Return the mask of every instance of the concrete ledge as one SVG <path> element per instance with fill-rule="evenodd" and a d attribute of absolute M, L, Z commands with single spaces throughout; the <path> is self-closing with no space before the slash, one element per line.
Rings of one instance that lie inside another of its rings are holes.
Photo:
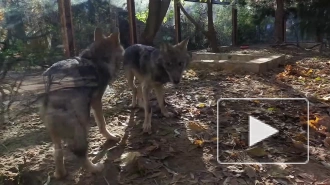
<path fill-rule="evenodd" d="M 236 54 L 214 53 L 192 53 L 193 60 L 190 67 L 195 68 L 199 68 L 210 67 L 214 69 L 226 70 L 233 71 L 244 71 L 256 73 L 263 73 L 271 69 L 277 68 L 280 63 L 284 60 L 285 56 L 283 55 L 267 55 L 241 54 Z"/>

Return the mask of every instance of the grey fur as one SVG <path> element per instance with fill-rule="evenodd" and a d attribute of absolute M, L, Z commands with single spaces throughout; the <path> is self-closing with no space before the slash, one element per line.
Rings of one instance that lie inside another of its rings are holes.
<path fill-rule="evenodd" d="M 124 61 L 124 68 L 128 84 L 132 91 L 132 106 L 135 107 L 136 105 L 137 98 L 143 100 L 143 105 L 138 105 L 144 107 L 145 113 L 145 118 L 143 126 L 144 132 L 151 132 L 151 113 L 152 111 L 147 100 L 148 100 L 149 92 L 154 88 L 156 95 L 162 114 L 167 117 L 173 115 L 167 111 L 164 106 L 164 91 L 163 86 L 167 83 L 172 83 L 176 85 L 180 83 L 184 71 L 191 61 L 191 55 L 187 50 L 188 38 L 180 43 L 174 46 L 166 43 L 162 44 L 159 49 L 154 47 L 138 44 L 132 45 L 125 50 Z M 141 84 L 137 86 L 135 82 L 136 78 L 139 82 Z M 141 91 L 141 93 L 137 92 Z M 141 94 L 141 96 L 137 95 Z"/>
<path fill-rule="evenodd" d="M 106 127 L 102 110 L 102 104 L 101 100 L 106 87 L 112 83 L 116 78 L 120 65 L 123 60 L 124 50 L 119 41 L 119 33 L 114 33 L 107 37 L 103 36 L 101 28 L 96 28 L 94 34 L 95 38 L 93 43 L 77 57 L 61 61 L 54 64 L 44 72 L 46 90 L 40 112 L 41 117 L 50 135 L 54 146 L 55 170 L 54 177 L 61 178 L 67 174 L 64 165 L 61 141 L 63 140 L 68 143 L 68 147 L 81 161 L 86 169 L 92 172 L 100 172 L 103 168 L 103 164 L 94 164 L 88 159 L 87 154 L 88 144 L 87 139 L 89 127 L 91 119 L 90 114 L 91 108 L 102 135 L 108 139 L 119 140 L 119 138 L 109 133 Z"/>

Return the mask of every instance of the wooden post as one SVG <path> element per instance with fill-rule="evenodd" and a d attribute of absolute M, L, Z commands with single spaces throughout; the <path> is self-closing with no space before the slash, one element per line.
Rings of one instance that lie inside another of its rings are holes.
<path fill-rule="evenodd" d="M 133 0 L 127 0 L 127 6 L 129 18 L 129 24 L 130 40 L 130 44 L 132 45 L 137 43 L 136 26 L 135 9 L 135 1 Z"/>
<path fill-rule="evenodd" d="M 237 46 L 237 34 L 238 36 L 237 29 L 238 31 L 237 22 L 237 9 L 238 8 L 234 7 L 232 9 L 232 46 Z"/>
<path fill-rule="evenodd" d="M 61 22 L 62 33 L 62 37 L 64 48 L 64 52 L 66 57 L 71 57 L 75 56 L 75 47 L 74 36 L 72 20 L 71 4 L 71 0 L 58 0 L 58 6 Z"/>
<path fill-rule="evenodd" d="M 175 29 L 176 43 L 177 43 L 181 42 L 182 38 L 181 37 L 181 25 L 180 12 L 180 8 L 177 3 L 177 1 L 175 1 L 174 6 L 175 23 Z"/>
<path fill-rule="evenodd" d="M 283 33 L 282 31 L 283 37 L 283 41 L 286 42 L 286 24 L 287 20 L 284 16 L 283 21 Z"/>

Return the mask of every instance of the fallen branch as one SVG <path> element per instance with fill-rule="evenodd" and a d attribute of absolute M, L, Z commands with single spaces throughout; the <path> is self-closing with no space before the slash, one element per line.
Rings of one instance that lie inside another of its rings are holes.
<path fill-rule="evenodd" d="M 274 44 L 270 45 L 271 47 L 276 48 L 290 46 L 294 46 L 300 49 L 306 50 L 310 50 L 322 44 L 319 43 L 313 46 L 304 48 L 305 47 L 302 47 L 296 44 L 286 43 L 283 44 Z"/>
<path fill-rule="evenodd" d="M 116 146 L 114 142 L 117 142 L 112 140 L 107 140 L 101 147 L 101 149 L 96 155 L 93 159 L 92 162 L 95 163 L 102 159 L 108 152 L 122 145 L 119 144 L 116 144 Z"/>

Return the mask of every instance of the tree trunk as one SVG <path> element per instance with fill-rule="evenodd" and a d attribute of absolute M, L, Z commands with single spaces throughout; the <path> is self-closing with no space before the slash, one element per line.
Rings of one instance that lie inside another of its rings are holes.
<path fill-rule="evenodd" d="M 210 3 L 208 3 L 208 31 L 206 31 L 190 16 L 179 1 L 177 0 L 176 0 L 181 10 L 189 20 L 193 23 L 196 28 L 196 29 L 200 30 L 207 39 L 211 46 L 212 52 L 219 52 L 217 45 L 216 30 L 215 32 L 213 21 L 213 17 L 212 4 Z M 210 2 L 210 0 L 207 1 Z"/>
<path fill-rule="evenodd" d="M 141 44 L 149 45 L 153 45 L 153 41 L 161 25 L 169 7 L 171 0 L 149 0 L 149 5 L 148 10 L 149 8 L 148 16 L 145 29 L 141 35 Z"/>
<path fill-rule="evenodd" d="M 209 43 L 211 47 L 212 52 L 219 52 L 218 46 L 217 43 L 216 31 L 215 31 L 213 19 L 213 8 L 211 0 L 207 0 L 207 4 L 208 10 L 207 8 L 208 22 L 208 37 Z"/>
<path fill-rule="evenodd" d="M 275 42 L 276 44 L 280 44 L 284 42 L 284 0 L 276 0 L 276 4 L 277 6 L 275 12 L 275 28 L 274 32 Z"/>
<path fill-rule="evenodd" d="M 88 9 L 88 14 L 89 20 L 91 24 L 95 24 L 96 22 L 96 16 L 95 16 L 96 14 L 94 5 L 92 1 L 93 0 L 89 0 L 87 1 Z"/>

